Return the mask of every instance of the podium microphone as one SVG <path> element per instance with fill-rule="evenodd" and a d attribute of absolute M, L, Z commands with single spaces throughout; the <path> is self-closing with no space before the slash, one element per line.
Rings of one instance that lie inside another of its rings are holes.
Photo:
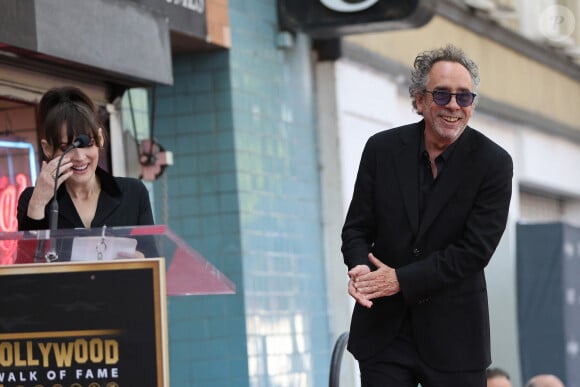
<path fill-rule="evenodd" d="M 49 225 L 50 231 L 55 231 L 58 227 L 58 219 L 59 207 L 57 198 L 58 180 L 60 172 L 60 166 L 65 155 L 76 148 L 83 148 L 88 146 L 90 142 L 89 137 L 85 134 L 81 134 L 76 137 L 72 143 L 60 156 L 55 172 L 54 182 L 53 197 L 50 207 L 49 214 Z M 50 251 L 46 255 L 47 261 L 53 261 L 59 258 L 54 247 L 54 241 L 52 241 Z"/>

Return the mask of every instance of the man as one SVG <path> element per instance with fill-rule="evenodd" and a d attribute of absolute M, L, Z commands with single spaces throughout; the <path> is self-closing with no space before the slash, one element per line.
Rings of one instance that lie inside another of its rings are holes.
<path fill-rule="evenodd" d="M 526 387 L 565 387 L 563 383 L 557 376 L 549 374 L 540 374 L 530 379 L 526 385 Z"/>
<path fill-rule="evenodd" d="M 419 122 L 378 133 L 369 139 L 363 152 L 351 202 L 342 232 L 342 250 L 350 280 L 347 292 L 356 300 L 351 322 L 348 349 L 360 363 L 362 387 L 416 387 L 419 382 L 424 387 L 484 387 L 486 383 L 485 369 L 490 365 L 489 319 L 484 271 L 505 229 L 509 207 L 513 170 L 512 159 L 505 150 L 468 125 L 473 110 L 479 78 L 477 65 L 452 45 L 420 54 L 415 60 L 409 91 L 416 111 L 424 118 Z"/>
<path fill-rule="evenodd" d="M 487 386 L 485 387 L 512 387 L 511 381 L 508 373 L 504 370 L 500 368 L 489 368 L 486 370 Z"/>

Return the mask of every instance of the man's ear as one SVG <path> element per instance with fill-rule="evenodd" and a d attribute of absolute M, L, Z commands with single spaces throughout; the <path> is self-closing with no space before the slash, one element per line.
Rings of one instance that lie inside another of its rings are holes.
<path fill-rule="evenodd" d="M 418 93 L 416 94 L 415 95 L 415 101 L 417 114 L 422 115 L 423 113 L 423 109 L 424 95 L 419 93 Z"/>
<path fill-rule="evenodd" d="M 45 158 L 49 160 L 52 159 L 53 154 L 53 150 L 51 145 L 44 139 L 41 140 L 41 145 Z"/>

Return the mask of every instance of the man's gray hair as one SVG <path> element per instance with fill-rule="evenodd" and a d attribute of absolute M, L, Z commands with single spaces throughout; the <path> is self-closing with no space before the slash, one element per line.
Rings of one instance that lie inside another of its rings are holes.
<path fill-rule="evenodd" d="M 470 74 L 474 87 L 474 92 L 476 91 L 480 81 L 478 65 L 473 60 L 466 56 L 464 52 L 454 45 L 449 44 L 441 48 L 423 52 L 415 58 L 413 69 L 411 73 L 411 83 L 409 87 L 409 93 L 412 100 L 413 109 L 417 109 L 415 95 L 424 93 L 426 89 L 428 81 L 429 73 L 432 67 L 436 62 L 443 61 L 456 62 L 464 66 Z"/>

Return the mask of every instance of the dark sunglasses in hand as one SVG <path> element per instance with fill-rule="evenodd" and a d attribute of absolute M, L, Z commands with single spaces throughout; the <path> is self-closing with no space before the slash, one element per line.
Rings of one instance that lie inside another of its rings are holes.
<path fill-rule="evenodd" d="M 454 96 L 458 105 L 462 107 L 467 107 L 472 105 L 475 99 L 476 95 L 475 93 L 467 92 L 453 93 L 443 90 L 432 90 L 434 91 L 425 90 L 425 92 L 430 93 L 435 103 L 440 106 L 445 106 L 451 101 L 451 97 Z"/>

